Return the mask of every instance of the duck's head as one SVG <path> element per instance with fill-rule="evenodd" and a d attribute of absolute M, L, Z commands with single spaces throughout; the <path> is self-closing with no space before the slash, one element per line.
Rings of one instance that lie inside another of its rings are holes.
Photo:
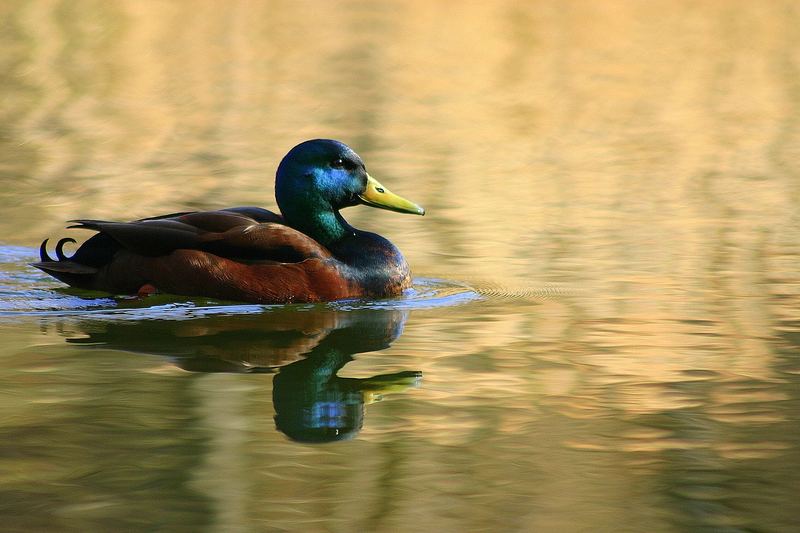
<path fill-rule="evenodd" d="M 277 170 L 275 191 L 278 204 L 285 217 L 294 218 L 298 215 L 307 216 L 323 212 L 334 212 L 346 207 L 362 204 L 404 213 L 424 215 L 423 208 L 391 192 L 368 174 L 361 158 L 345 144 L 335 140 L 317 139 L 303 142 L 290 150 L 281 162 Z"/>

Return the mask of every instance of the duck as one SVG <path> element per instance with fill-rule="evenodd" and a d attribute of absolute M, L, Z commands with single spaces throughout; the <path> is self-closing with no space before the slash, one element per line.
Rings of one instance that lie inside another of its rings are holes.
<path fill-rule="evenodd" d="M 298 144 L 285 155 L 276 170 L 275 195 L 280 214 L 253 205 L 214 210 L 181 212 L 124 222 L 85 219 L 71 220 L 68 227 L 95 231 L 69 258 L 64 252 L 64 246 L 77 240 L 63 237 L 55 246 L 55 258 L 49 257 L 46 238 L 40 246 L 40 261 L 30 265 L 73 287 L 119 295 L 147 296 L 157 293 L 265 304 L 309 303 L 359 298 L 386 298 L 400 296 L 411 284 L 411 268 L 397 247 L 380 235 L 351 227 L 339 211 L 358 204 L 407 214 L 424 215 L 424 208 L 390 191 L 368 173 L 361 157 L 343 142 L 330 139 L 313 139 Z"/>

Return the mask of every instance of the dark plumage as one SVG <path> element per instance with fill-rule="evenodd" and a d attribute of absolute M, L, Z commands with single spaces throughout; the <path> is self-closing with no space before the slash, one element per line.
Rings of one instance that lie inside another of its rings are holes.
<path fill-rule="evenodd" d="M 338 210 L 359 203 L 407 213 L 425 214 L 422 208 L 391 193 L 367 173 L 359 156 L 344 144 L 333 140 L 311 140 L 296 146 L 282 160 L 276 175 L 276 196 L 282 216 L 257 207 L 237 207 L 215 211 L 178 213 L 128 222 L 77 220 L 70 227 L 97 231 L 70 257 L 64 256 L 63 246 L 74 239 L 60 239 L 55 248 L 56 260 L 47 255 L 45 239 L 40 248 L 41 262 L 31 264 L 71 286 L 120 294 L 146 294 L 156 291 L 174 294 L 263 303 L 311 302 L 366 296 L 382 297 L 399 295 L 410 283 L 410 268 L 397 248 L 381 236 L 355 229 L 344 220 Z"/>

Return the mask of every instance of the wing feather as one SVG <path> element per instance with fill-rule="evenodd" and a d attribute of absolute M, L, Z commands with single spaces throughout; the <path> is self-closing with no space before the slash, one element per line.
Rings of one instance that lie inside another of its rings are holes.
<path fill-rule="evenodd" d="M 156 217 L 127 222 L 114 222 L 86 219 L 69 221 L 75 223 L 69 227 L 93 230 L 109 236 L 125 250 L 148 257 L 156 257 L 168 254 L 176 250 L 195 250 L 208 252 L 228 259 L 250 261 L 294 263 L 310 258 L 326 258 L 331 256 L 329 251 L 307 235 L 282 224 L 280 216 L 260 208 L 246 207 L 215 211 L 178 213 L 171 217 Z"/>

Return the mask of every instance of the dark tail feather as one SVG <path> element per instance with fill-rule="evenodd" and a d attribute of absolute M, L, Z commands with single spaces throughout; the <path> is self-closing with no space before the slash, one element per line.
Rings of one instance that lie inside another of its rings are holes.
<path fill-rule="evenodd" d="M 49 239 L 46 239 L 41 243 L 39 252 L 40 254 L 40 260 L 43 262 L 50 262 L 54 261 L 48 254 L 46 248 Z"/>
<path fill-rule="evenodd" d="M 59 261 L 68 261 L 69 259 L 64 255 L 63 250 L 63 246 L 67 243 L 76 243 L 76 240 L 71 238 L 63 238 L 59 240 L 56 246 L 55 251 Z"/>
<path fill-rule="evenodd" d="M 97 231 L 101 231 L 101 225 L 108 222 L 103 221 L 99 220 L 87 219 L 76 219 L 67 221 L 74 224 L 67 226 L 67 229 L 87 229 Z"/>
<path fill-rule="evenodd" d="M 47 274 L 71 286 L 86 289 L 93 289 L 95 284 L 95 276 L 97 275 L 98 269 L 70 261 L 48 261 L 44 262 L 31 263 L 30 265 L 41 270 Z"/>
<path fill-rule="evenodd" d="M 41 245 L 39 250 L 41 262 L 31 263 L 30 265 L 41 270 L 50 275 L 72 286 L 87 288 L 91 288 L 94 276 L 98 273 L 98 268 L 93 267 L 70 260 L 64 253 L 63 248 L 65 244 L 77 242 L 71 238 L 63 238 L 56 243 L 55 251 L 57 259 L 50 258 L 46 248 L 49 239 L 44 240 Z"/>
<path fill-rule="evenodd" d="M 56 273 L 86 275 L 92 275 L 97 273 L 98 269 L 96 268 L 66 260 L 68 261 L 49 261 L 30 263 L 30 265 L 52 275 Z"/>

